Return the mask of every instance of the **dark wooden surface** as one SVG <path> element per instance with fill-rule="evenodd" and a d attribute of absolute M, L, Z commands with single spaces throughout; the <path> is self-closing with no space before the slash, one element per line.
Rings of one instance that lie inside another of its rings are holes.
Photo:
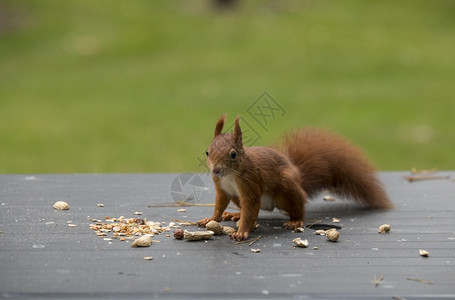
<path fill-rule="evenodd" d="M 288 296 L 295 298 L 354 298 L 373 297 L 389 299 L 394 296 L 407 298 L 428 296 L 455 297 L 455 181 L 448 179 L 408 183 L 404 178 L 405 172 L 390 172 L 379 174 L 395 206 L 391 211 L 369 211 L 347 201 L 324 202 L 320 196 L 307 204 L 306 225 L 315 220 L 322 220 L 324 224 L 341 226 L 339 242 L 333 243 L 309 229 L 299 234 L 281 228 L 287 217 L 278 212 L 260 214 L 259 227 L 252 234 L 252 238 L 262 236 L 252 247 L 247 244 L 236 245 L 226 236 L 216 236 L 208 242 L 179 241 L 161 234 L 152 239 L 160 241 L 147 248 L 131 248 L 129 242 L 105 241 L 89 229 L 89 218 L 120 217 L 134 217 L 133 213 L 140 210 L 148 220 L 170 223 L 171 219 L 195 221 L 212 213 L 212 207 L 187 207 L 185 212 L 178 212 L 176 207 L 149 207 L 161 203 L 174 203 L 170 193 L 171 183 L 179 174 L 62 175 L 0 175 L 0 254 L 0 297 L 5 298 L 39 297 L 104 298 L 148 298 L 152 297 L 175 298 L 279 298 Z M 214 198 L 213 184 L 206 174 L 198 174 L 207 189 L 198 203 L 212 203 Z M 292 241 L 295 237 L 307 239 L 311 245 L 307 249 L 294 248 Z M 71 208 L 67 211 L 57 211 L 52 208 L 53 203 L 60 200 L 68 202 Z M 393 227 L 389 234 L 382 235 L 377 233 L 378 226 L 387 222 Z M 426 258 L 419 256 L 418 249 L 428 250 L 431 254 Z M 377 287 L 374 282 L 374 275 L 384 278 Z M 260 248 L 261 253 L 252 253 L 249 248 Z M 454 178 L 455 172 L 439 172 Z M 154 256 L 152 261 L 144 261 L 144 256 Z M 72 221 L 77 227 L 68 227 L 67 221 Z M 341 223 L 332 223 L 332 218 L 339 218 Z M 97 207 L 96 203 L 103 203 L 105 208 Z"/>

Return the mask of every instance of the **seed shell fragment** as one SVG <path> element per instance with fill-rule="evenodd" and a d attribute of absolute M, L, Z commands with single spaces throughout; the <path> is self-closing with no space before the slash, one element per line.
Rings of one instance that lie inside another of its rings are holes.
<path fill-rule="evenodd" d="M 309 244 L 308 240 L 303 240 L 300 238 L 295 238 L 293 241 L 296 246 L 304 248 L 307 248 Z"/>
<path fill-rule="evenodd" d="M 419 249 L 419 254 L 424 257 L 428 257 L 429 253 L 430 252 L 422 249 Z"/>
<path fill-rule="evenodd" d="M 384 224 L 380 226 L 379 225 L 378 232 L 378 233 L 383 234 L 390 232 L 391 228 L 392 227 L 388 224 Z"/>
<path fill-rule="evenodd" d="M 69 208 L 69 204 L 63 201 L 57 201 L 53 206 L 54 209 L 61 210 L 68 210 Z"/>

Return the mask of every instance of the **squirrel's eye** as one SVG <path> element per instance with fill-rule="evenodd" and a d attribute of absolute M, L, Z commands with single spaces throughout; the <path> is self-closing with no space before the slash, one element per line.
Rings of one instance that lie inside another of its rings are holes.
<path fill-rule="evenodd" d="M 236 151 L 234 150 L 232 150 L 230 154 L 230 157 L 233 159 L 237 158 L 236 157 Z"/>
<path fill-rule="evenodd" d="M 208 158 L 209 154 L 208 149 L 206 152 L 206 155 Z"/>

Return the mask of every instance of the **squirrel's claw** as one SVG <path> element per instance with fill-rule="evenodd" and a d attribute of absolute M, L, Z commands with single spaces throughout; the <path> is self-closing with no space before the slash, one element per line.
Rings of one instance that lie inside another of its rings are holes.
<path fill-rule="evenodd" d="M 234 240 L 239 241 L 245 240 L 247 239 L 249 234 L 247 233 L 249 232 L 241 232 L 237 231 L 237 232 L 230 235 L 230 238 Z"/>
<path fill-rule="evenodd" d="M 198 227 L 206 227 L 206 224 L 211 221 L 212 221 L 212 218 L 206 218 L 202 219 L 198 221 L 197 222 Z"/>
<path fill-rule="evenodd" d="M 304 227 L 304 223 L 303 220 L 294 220 L 292 221 L 291 221 L 284 223 L 284 227 L 289 230 L 295 230 L 295 229 L 300 227 Z"/>
<path fill-rule="evenodd" d="M 232 213 L 224 211 L 222 215 L 222 220 L 225 221 L 238 221 L 240 218 L 240 212 L 239 212 Z"/>

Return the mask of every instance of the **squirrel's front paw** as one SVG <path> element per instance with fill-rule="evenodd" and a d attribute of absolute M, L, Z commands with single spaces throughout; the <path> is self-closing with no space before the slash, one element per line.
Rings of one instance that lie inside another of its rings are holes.
<path fill-rule="evenodd" d="M 304 227 L 304 223 L 303 220 L 294 220 L 292 221 L 286 222 L 284 225 L 285 228 L 291 230 L 295 230 L 295 229 L 300 227 Z"/>
<path fill-rule="evenodd" d="M 237 232 L 230 235 L 230 238 L 235 240 L 238 241 L 246 240 L 248 237 L 249 233 L 247 232 L 243 232 L 237 231 Z"/>
<path fill-rule="evenodd" d="M 211 221 L 212 221 L 212 218 L 206 218 L 202 219 L 198 221 L 197 222 L 198 227 L 206 227 L 206 224 Z"/>

